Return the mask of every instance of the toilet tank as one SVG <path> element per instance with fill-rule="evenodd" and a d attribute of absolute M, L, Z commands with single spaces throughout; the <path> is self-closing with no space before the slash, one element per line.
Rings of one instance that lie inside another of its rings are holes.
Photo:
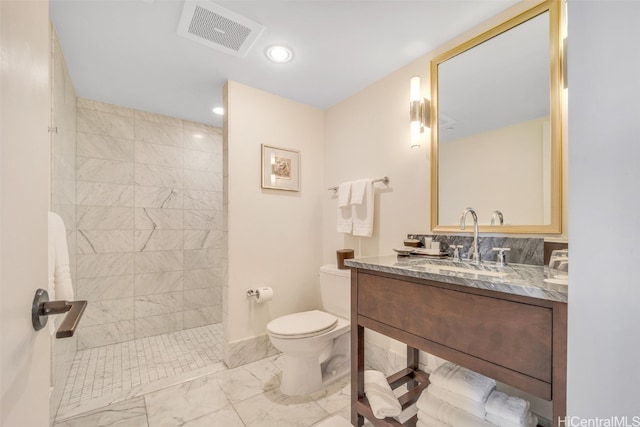
<path fill-rule="evenodd" d="M 350 285 L 351 269 L 338 269 L 334 263 L 321 266 L 319 274 L 320 276 L 320 286 L 323 309 L 328 312 L 346 319 L 350 319 Z"/>

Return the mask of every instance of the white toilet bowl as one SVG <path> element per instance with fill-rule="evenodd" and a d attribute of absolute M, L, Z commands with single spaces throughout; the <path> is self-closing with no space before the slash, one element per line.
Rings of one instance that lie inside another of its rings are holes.
<path fill-rule="evenodd" d="M 284 354 L 284 364 L 281 382 L 281 390 L 284 394 L 294 396 L 313 392 L 347 373 L 350 367 L 349 339 L 350 321 L 319 310 L 314 310 L 280 317 L 270 322 L 267 326 L 267 332 L 273 345 Z"/>
<path fill-rule="evenodd" d="M 310 393 L 320 389 L 331 382 L 347 374 L 350 370 L 350 324 L 348 320 L 350 316 L 350 270 L 340 270 L 334 263 L 320 267 L 319 278 L 323 309 L 290 314 L 272 320 L 267 326 L 267 333 L 273 345 L 284 354 L 284 364 L 280 390 L 287 395 L 298 395 Z"/>

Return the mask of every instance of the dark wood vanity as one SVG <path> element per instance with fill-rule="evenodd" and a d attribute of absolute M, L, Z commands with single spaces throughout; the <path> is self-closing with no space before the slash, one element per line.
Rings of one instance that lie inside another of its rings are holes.
<path fill-rule="evenodd" d="M 547 400 L 552 400 L 554 426 L 566 413 L 566 381 L 567 303 L 553 299 L 528 296 L 437 280 L 403 275 L 360 267 L 352 268 L 351 300 L 352 402 L 351 424 L 358 426 L 363 424 L 363 415 L 376 426 L 403 426 L 392 418 L 381 420 L 374 418 L 364 392 L 364 330 L 367 328 L 407 344 L 407 368 L 387 378 L 393 389 L 407 384 L 408 391 L 399 399 L 404 409 L 416 402 L 420 394 L 428 385 L 428 374 L 419 369 L 419 349 L 427 352 Z M 416 417 L 412 417 L 404 426 L 415 426 Z"/>

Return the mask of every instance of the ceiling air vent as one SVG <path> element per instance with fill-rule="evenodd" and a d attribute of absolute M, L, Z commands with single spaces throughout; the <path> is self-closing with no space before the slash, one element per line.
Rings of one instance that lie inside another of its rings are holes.
<path fill-rule="evenodd" d="M 218 5 L 207 1 L 194 1 L 186 0 L 178 28 L 177 34 L 188 39 L 198 42 L 207 46 L 238 57 L 244 57 L 265 27 Z"/>

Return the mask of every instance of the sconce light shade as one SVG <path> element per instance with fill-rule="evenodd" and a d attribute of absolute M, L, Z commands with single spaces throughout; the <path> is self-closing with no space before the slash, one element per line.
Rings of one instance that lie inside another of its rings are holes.
<path fill-rule="evenodd" d="M 430 107 L 429 101 L 421 96 L 420 85 L 420 76 L 413 76 L 410 81 L 410 130 L 411 148 L 419 148 L 421 136 L 426 126 L 427 129 L 430 125 L 429 121 Z"/>

